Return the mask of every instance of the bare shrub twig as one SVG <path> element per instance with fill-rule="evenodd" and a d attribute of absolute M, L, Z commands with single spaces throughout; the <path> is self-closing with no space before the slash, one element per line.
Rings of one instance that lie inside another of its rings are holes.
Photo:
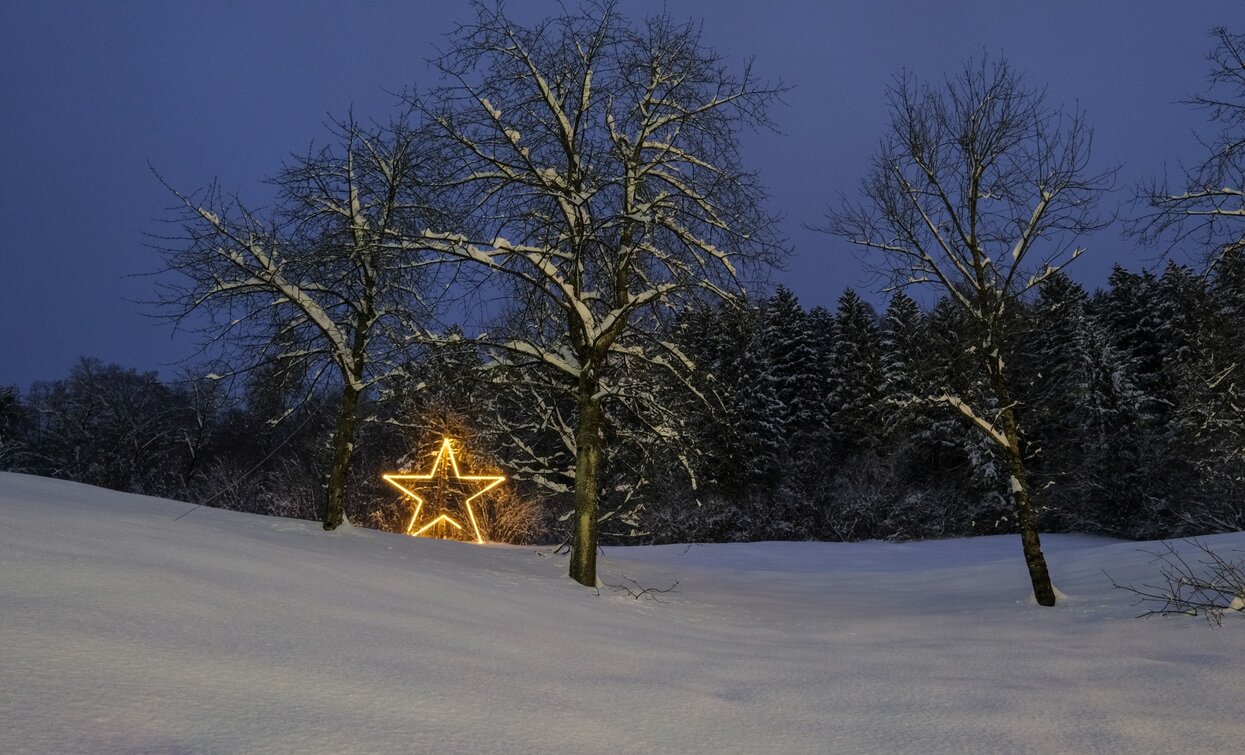
<path fill-rule="evenodd" d="M 664 589 L 651 587 L 645 588 L 635 580 L 622 574 L 623 583 L 617 584 L 602 583 L 609 588 L 613 591 L 624 591 L 637 600 L 644 599 L 662 603 L 667 602 L 660 599 L 658 595 L 674 592 L 679 583 L 677 579 L 670 587 Z"/>
<path fill-rule="evenodd" d="M 1139 587 L 1119 584 L 1107 574 L 1114 587 L 1133 593 L 1138 599 L 1135 604 L 1152 606 L 1138 617 L 1183 614 L 1192 616 L 1203 615 L 1212 626 L 1221 626 L 1224 614 L 1245 612 L 1245 559 L 1234 561 L 1216 552 L 1204 543 L 1195 539 L 1186 541 L 1201 554 L 1192 564 L 1171 542 L 1161 542 L 1159 550 L 1143 550 L 1160 563 L 1160 571 L 1164 584 L 1160 585 L 1144 584 Z"/>

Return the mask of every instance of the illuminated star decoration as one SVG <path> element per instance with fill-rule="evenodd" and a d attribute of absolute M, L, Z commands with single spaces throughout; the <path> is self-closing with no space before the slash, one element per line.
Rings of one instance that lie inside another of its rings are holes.
<path fill-rule="evenodd" d="M 416 529 L 425 501 L 415 490 L 421 487 L 428 487 L 420 484 L 435 481 L 444 460 L 448 459 L 454 478 L 459 481 L 485 484 L 477 492 L 465 498 L 463 505 L 469 519 L 477 543 L 485 544 L 472 505 L 472 501 L 505 481 L 505 476 L 471 475 L 461 474 L 454 453 L 451 439 L 444 438 L 431 470 L 426 474 L 383 474 L 384 480 L 415 500 L 416 505 L 407 529 L 407 534 L 419 536 L 441 523 L 445 522 L 461 532 L 464 526 L 443 512 L 431 521 Z"/>

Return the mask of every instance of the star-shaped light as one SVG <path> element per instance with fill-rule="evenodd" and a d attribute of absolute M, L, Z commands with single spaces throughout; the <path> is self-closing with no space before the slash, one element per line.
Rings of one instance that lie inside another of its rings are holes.
<path fill-rule="evenodd" d="M 407 534 L 419 536 L 441 523 L 444 522 L 461 531 L 464 527 L 444 512 L 427 523 L 416 529 L 425 501 L 416 490 L 437 479 L 444 460 L 448 458 L 454 478 L 459 481 L 484 484 L 479 490 L 464 499 L 463 506 L 468 516 L 477 543 L 485 543 L 470 502 L 504 482 L 505 476 L 464 475 L 460 472 L 450 438 L 444 438 L 431 470 L 426 474 L 384 474 L 383 479 L 409 496 L 417 502 L 407 529 Z"/>

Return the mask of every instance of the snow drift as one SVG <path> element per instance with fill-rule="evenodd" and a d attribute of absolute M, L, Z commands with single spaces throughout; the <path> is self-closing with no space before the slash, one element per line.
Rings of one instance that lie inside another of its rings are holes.
<path fill-rule="evenodd" d="M 357 529 L 326 534 L 314 523 L 202 508 L 175 522 L 188 505 L 29 476 L 0 473 L 0 752 L 636 752 L 1081 751 L 1236 750 L 1245 684 L 1239 616 L 1212 631 L 1201 618 L 1133 619 L 1139 609 L 1101 573 L 1125 582 L 1153 581 L 1157 570 L 1137 544 L 1078 535 L 1044 539 L 1056 584 L 1067 597 L 1053 610 L 1033 605 L 1016 536 L 901 544 L 770 543 L 606 549 L 601 570 L 603 582 L 677 588 L 657 602 L 578 586 L 565 578 L 566 560 L 541 549 L 440 542 Z M 1217 548 L 1245 547 L 1245 533 L 1206 539 Z"/>

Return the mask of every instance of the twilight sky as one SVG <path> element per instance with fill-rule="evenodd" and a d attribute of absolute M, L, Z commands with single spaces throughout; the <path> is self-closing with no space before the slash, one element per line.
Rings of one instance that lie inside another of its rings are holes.
<path fill-rule="evenodd" d="M 194 354 L 193 338 L 144 315 L 159 262 L 144 234 L 159 232 L 171 199 L 147 169 L 149 163 L 185 192 L 215 180 L 245 198 L 263 198 L 262 178 L 275 172 L 284 158 L 325 139 L 325 117 L 353 107 L 356 116 L 386 118 L 395 105 L 390 92 L 434 82 L 426 62 L 456 24 L 474 18 L 466 0 L 343 3 L 339 0 L 241 2 L 0 0 L 0 384 L 28 389 L 31 381 L 62 378 L 81 355 L 173 376 L 178 361 Z M 884 89 L 900 69 L 937 79 L 969 57 L 1002 54 L 1034 85 L 1047 86 L 1049 103 L 1083 108 L 1095 129 L 1094 158 L 1099 167 L 1120 164 L 1119 191 L 1103 208 L 1127 201 L 1135 182 L 1200 158 L 1195 134 L 1209 131 L 1204 116 L 1179 102 L 1205 90 L 1211 26 L 1245 29 L 1245 6 L 1240 0 L 1096 2 L 843 2 L 728 0 L 623 0 L 620 7 L 633 19 L 667 7 L 675 17 L 703 20 L 703 40 L 738 63 L 754 55 L 758 73 L 794 87 L 773 115 L 782 132 L 747 135 L 744 156 L 769 188 L 796 255 L 774 280 L 792 288 L 805 306 L 831 306 L 848 285 L 880 304 L 884 300 L 844 242 L 807 230 L 841 194 L 854 195 L 885 123 Z M 1101 286 L 1115 261 L 1134 268 L 1154 262 L 1115 226 L 1089 239 L 1089 251 L 1069 272 L 1090 287 Z M 508 12 L 523 21 L 558 12 L 549 0 L 511 0 Z"/>

